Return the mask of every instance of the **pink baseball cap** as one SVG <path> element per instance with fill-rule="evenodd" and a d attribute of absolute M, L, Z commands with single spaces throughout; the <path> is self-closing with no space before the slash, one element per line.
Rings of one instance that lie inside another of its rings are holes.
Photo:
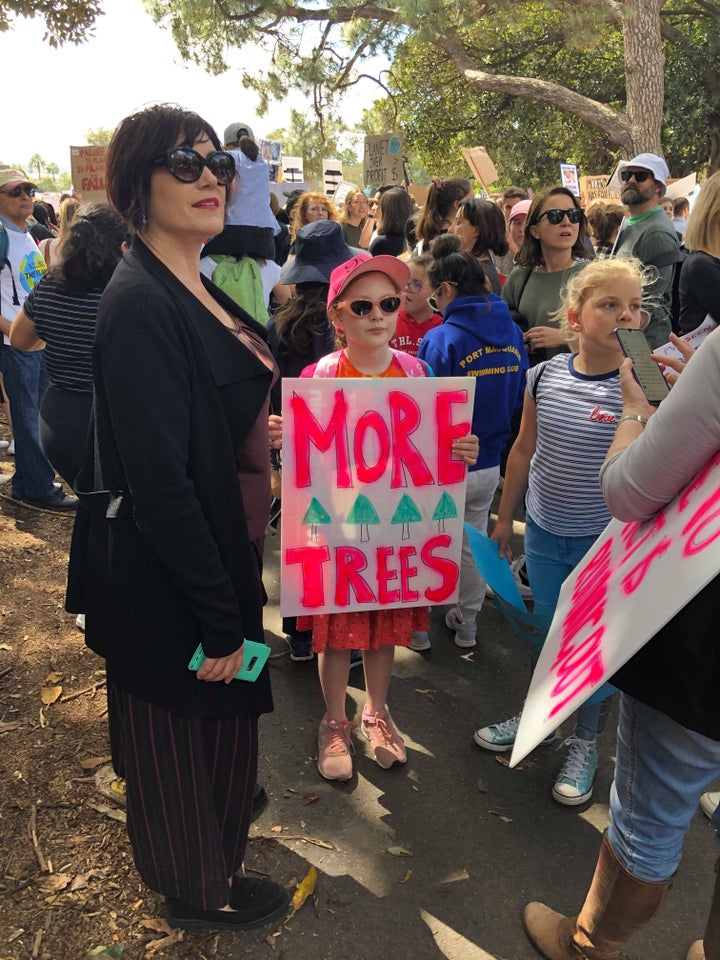
<path fill-rule="evenodd" d="M 532 201 L 528 200 L 522 200 L 513 206 L 510 212 L 509 221 L 515 218 L 523 215 L 528 216 Z"/>
<path fill-rule="evenodd" d="M 383 274 L 389 278 L 399 290 L 403 289 L 410 277 L 410 272 L 406 263 L 393 256 L 385 255 L 380 255 L 373 257 L 366 253 L 360 253 L 334 269 L 331 273 L 327 301 L 327 305 L 331 306 L 340 296 L 347 286 L 354 280 L 361 275 L 375 272 Z"/>

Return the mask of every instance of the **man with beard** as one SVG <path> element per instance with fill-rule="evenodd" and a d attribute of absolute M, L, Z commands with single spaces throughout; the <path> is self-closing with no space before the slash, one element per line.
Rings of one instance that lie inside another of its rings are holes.
<path fill-rule="evenodd" d="M 622 184 L 621 199 L 629 213 L 629 218 L 616 243 L 615 254 L 636 257 L 644 264 L 655 266 L 659 275 L 657 280 L 646 288 L 651 316 L 651 320 L 645 332 L 651 347 L 656 348 L 668 342 L 671 330 L 671 294 L 675 263 L 682 259 L 675 227 L 662 208 L 660 201 L 665 194 L 669 172 L 665 161 L 656 154 L 644 153 L 620 164 L 618 174 Z"/>

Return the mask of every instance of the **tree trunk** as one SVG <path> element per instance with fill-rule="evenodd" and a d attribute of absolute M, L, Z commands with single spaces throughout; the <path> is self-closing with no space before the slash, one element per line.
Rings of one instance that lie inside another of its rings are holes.
<path fill-rule="evenodd" d="M 626 4 L 630 11 L 622 17 L 626 82 L 627 115 L 630 123 L 632 145 L 627 157 L 644 151 L 662 155 L 661 133 L 664 98 L 664 71 L 665 59 L 662 46 L 660 12 L 666 0 L 631 0 Z"/>

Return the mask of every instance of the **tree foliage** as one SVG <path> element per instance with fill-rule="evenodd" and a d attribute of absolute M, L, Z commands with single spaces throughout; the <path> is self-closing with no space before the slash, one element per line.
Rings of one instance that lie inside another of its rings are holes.
<path fill-rule="evenodd" d="M 302 156 L 304 160 L 304 170 L 305 180 L 319 183 L 322 178 L 322 161 L 326 158 L 340 159 L 344 165 L 351 166 L 358 162 L 354 150 L 340 147 L 339 140 L 348 129 L 340 122 L 330 120 L 320 123 L 314 115 L 291 109 L 289 127 L 277 129 L 268 134 L 268 139 L 281 141 L 284 154 L 292 156 Z"/>
<path fill-rule="evenodd" d="M 115 130 L 103 127 L 88 129 L 86 133 L 86 141 L 88 145 L 99 146 L 108 146 Z"/>
<path fill-rule="evenodd" d="M 46 32 L 44 38 L 52 48 L 66 42 L 79 43 L 88 39 L 98 16 L 102 15 L 101 0 L 0 0 L 0 31 L 4 32 L 10 29 L 13 21 L 20 17 L 28 19 L 40 18 L 45 21 Z"/>
<path fill-rule="evenodd" d="M 687 82 L 686 91 L 694 121 L 720 116 L 720 60 L 711 57 L 720 20 L 720 4 L 707 0 L 471 0 L 401 0 L 385 5 L 382 0 L 364 0 L 352 5 L 345 0 L 327 0 L 321 5 L 309 0 L 143 0 L 156 20 L 169 26 L 182 55 L 217 73 L 225 68 L 227 47 L 262 42 L 268 51 L 268 68 L 260 75 L 245 75 L 242 82 L 259 93 L 261 106 L 297 87 L 312 95 L 317 116 L 333 116 L 339 94 L 358 82 L 369 59 L 381 54 L 391 59 L 410 42 L 416 51 L 433 50 L 440 73 L 459 76 L 465 88 L 493 94 L 501 100 L 482 100 L 484 112 L 497 112 L 522 97 L 523 105 L 511 108 L 523 124 L 548 122 L 548 109 L 533 109 L 531 104 L 542 104 L 570 115 L 601 132 L 594 141 L 585 134 L 583 149 L 602 154 L 661 148 L 661 131 L 669 135 L 686 116 L 662 117 L 664 58 Z M 509 29 L 519 20 L 532 25 L 533 51 L 524 42 L 516 52 L 499 42 L 498 27 Z M 706 131 L 704 145 L 687 147 L 685 161 L 690 166 L 700 150 L 714 165 L 720 162 L 720 135 Z"/>

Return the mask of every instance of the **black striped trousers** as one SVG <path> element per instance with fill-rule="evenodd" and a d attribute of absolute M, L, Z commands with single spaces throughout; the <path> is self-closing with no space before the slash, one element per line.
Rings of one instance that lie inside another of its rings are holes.
<path fill-rule="evenodd" d="M 112 758 L 116 773 L 127 780 L 127 826 L 136 866 L 144 882 L 155 891 L 202 909 L 217 909 L 228 903 L 228 880 L 240 867 L 245 855 L 257 770 L 258 744 L 258 716 L 240 716 L 225 718 L 194 718 L 172 713 L 135 697 L 112 683 L 108 683 L 109 724 Z"/>

